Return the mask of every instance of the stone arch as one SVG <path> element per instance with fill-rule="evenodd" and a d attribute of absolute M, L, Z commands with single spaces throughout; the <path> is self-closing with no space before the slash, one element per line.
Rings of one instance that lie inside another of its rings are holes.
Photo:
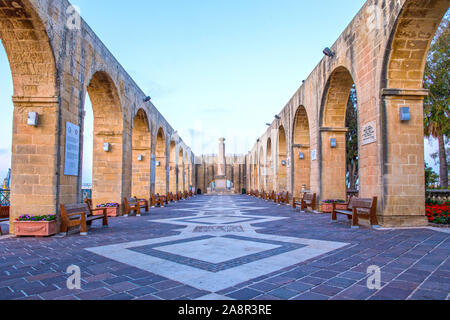
<path fill-rule="evenodd" d="M 308 113 L 305 107 L 302 105 L 297 108 L 293 124 L 292 133 L 293 148 L 292 157 L 293 183 L 293 195 L 296 197 L 300 197 L 303 191 L 310 190 L 311 184 L 311 176 L 310 169 L 311 171 L 310 140 L 310 130 Z"/>
<path fill-rule="evenodd" d="M 271 138 L 267 138 L 267 144 L 266 151 L 267 149 L 266 156 L 266 164 L 267 176 L 266 174 L 267 186 L 268 192 L 271 192 L 273 189 L 273 172 L 272 153 L 272 142 Z"/>
<path fill-rule="evenodd" d="M 381 75 L 381 132 L 383 154 L 381 162 L 381 169 L 386 187 L 382 190 L 383 197 L 381 204 L 384 215 L 380 217 L 382 225 L 400 225 L 405 223 L 405 219 L 402 215 L 408 215 L 407 225 L 426 225 L 425 214 L 424 172 L 423 107 L 424 97 L 428 94 L 423 88 L 424 72 L 427 58 L 431 43 L 442 20 L 449 7 L 449 0 L 420 1 L 406 0 L 398 15 L 392 30 L 386 47 Z M 399 120 L 400 107 L 410 107 L 411 120 L 403 122 Z M 407 185 L 408 192 L 402 192 Z"/>
<path fill-rule="evenodd" d="M 44 22 L 40 17 L 34 5 L 28 0 L 21 1 L 5 1 L 1 2 L 0 19 L 0 38 L 7 56 L 11 73 L 13 87 L 12 98 L 14 107 L 13 120 L 11 171 L 11 189 L 10 232 L 14 233 L 14 222 L 17 217 L 24 213 L 39 215 L 58 211 L 57 205 L 59 200 L 58 195 L 58 163 L 57 150 L 51 146 L 57 144 L 59 138 L 57 130 L 59 120 L 57 116 L 60 107 L 56 65 L 54 52 Z M 40 128 L 31 128 L 26 125 L 29 112 L 35 112 L 42 118 L 46 119 L 45 123 L 40 122 Z"/>
<path fill-rule="evenodd" d="M 189 185 L 189 172 L 188 157 L 186 152 L 184 152 L 183 160 L 184 164 L 183 163 L 184 175 L 184 191 L 188 191 Z"/>
<path fill-rule="evenodd" d="M 254 158 L 253 165 L 253 185 L 255 190 L 259 190 L 258 187 L 259 174 L 258 169 L 259 158 L 258 157 L 257 151 L 255 151 L 255 153 L 253 157 Z"/>
<path fill-rule="evenodd" d="M 252 178 L 253 180 L 253 163 L 252 165 L 253 159 L 251 155 L 249 157 L 248 165 L 249 175 L 248 173 L 249 189 L 250 189 L 249 191 L 253 189 Z"/>
<path fill-rule="evenodd" d="M 151 190 L 150 186 L 151 178 L 150 174 L 151 160 L 151 130 L 147 114 L 144 109 L 139 109 L 133 120 L 132 139 L 132 196 L 144 199 L 150 199 L 151 195 Z"/>
<path fill-rule="evenodd" d="M 158 130 L 156 138 L 155 157 L 156 162 L 155 177 L 155 193 L 162 195 L 167 194 L 167 152 L 166 135 L 163 128 L 161 126 Z"/>
<path fill-rule="evenodd" d="M 170 143 L 169 160 L 169 192 L 171 192 L 175 194 L 177 191 L 177 180 L 178 178 L 177 173 L 176 152 L 176 142 L 172 139 Z"/>
<path fill-rule="evenodd" d="M 182 147 L 180 146 L 178 154 L 178 190 L 180 191 L 184 191 L 184 160 L 183 155 L 184 155 Z"/>
<path fill-rule="evenodd" d="M 260 147 L 259 156 L 259 189 L 261 190 L 265 190 L 266 186 L 266 172 L 264 151 L 262 146 Z"/>
<path fill-rule="evenodd" d="M 117 88 L 109 74 L 103 71 L 97 71 L 91 78 L 87 89 L 91 102 L 94 119 L 93 148 L 93 154 L 92 197 L 96 204 L 108 202 L 114 202 L 121 203 L 123 196 L 123 158 L 124 140 L 122 108 Z"/>
<path fill-rule="evenodd" d="M 277 177 L 277 189 L 276 191 L 280 192 L 287 191 L 287 145 L 286 132 L 282 124 L 278 130 L 278 157 L 277 162 L 278 160 Z"/>
<path fill-rule="evenodd" d="M 322 110 L 320 118 L 321 128 L 320 127 L 321 135 L 321 169 L 320 173 L 321 183 L 321 196 L 322 200 L 329 199 L 346 199 L 347 194 L 346 177 L 346 136 L 347 130 L 346 125 L 346 113 L 350 95 L 354 82 L 353 78 L 349 70 L 342 66 L 338 66 L 331 74 L 326 85 L 323 97 Z M 336 146 L 332 148 L 331 143 L 332 139 L 336 142 Z"/>

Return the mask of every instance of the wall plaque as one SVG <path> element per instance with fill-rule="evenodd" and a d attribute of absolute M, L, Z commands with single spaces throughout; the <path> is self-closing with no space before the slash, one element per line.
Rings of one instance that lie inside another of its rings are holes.
<path fill-rule="evenodd" d="M 366 124 L 362 127 L 361 134 L 361 143 L 363 146 L 366 145 L 376 142 L 377 140 L 376 133 L 377 135 L 376 127 L 377 123 L 376 121 L 372 121 L 372 122 Z"/>
<path fill-rule="evenodd" d="M 66 122 L 66 133 L 65 152 L 65 156 L 64 175 L 69 176 L 79 176 L 79 165 L 80 131 L 80 127 L 69 122 Z"/>
<path fill-rule="evenodd" d="M 316 161 L 317 159 L 317 150 L 312 150 L 311 153 L 311 159 L 312 161 Z"/>

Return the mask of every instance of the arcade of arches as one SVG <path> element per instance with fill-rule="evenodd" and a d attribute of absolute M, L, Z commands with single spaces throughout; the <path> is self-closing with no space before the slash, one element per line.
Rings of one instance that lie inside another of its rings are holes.
<path fill-rule="evenodd" d="M 131 78 L 83 20 L 80 30 L 69 30 L 66 25 L 68 1 L 30 0 L 0 1 L 0 36 L 9 60 L 14 90 L 12 99 L 14 104 L 12 154 L 11 205 L 11 233 L 15 218 L 22 214 L 47 214 L 58 211 L 60 204 L 77 203 L 81 197 L 82 146 L 67 143 L 66 128 L 69 123 L 79 127 L 82 134 L 84 107 L 87 92 L 91 100 L 94 117 L 93 200 L 96 204 L 108 201 L 122 203 L 122 198 L 132 196 L 149 198 L 151 194 L 200 189 L 204 194 L 217 172 L 214 157 L 195 155 Z M 233 183 L 235 189 L 288 191 L 295 196 L 306 190 L 317 193 L 320 199 L 346 198 L 345 116 L 350 90 L 354 85 L 358 95 L 359 167 L 359 192 L 362 197 L 379 197 L 378 214 L 381 225 L 389 226 L 417 226 L 426 224 L 424 208 L 424 174 L 423 101 L 428 92 L 423 89 L 424 66 L 429 48 L 438 26 L 449 7 L 450 0 L 369 0 L 331 48 L 334 56 L 325 56 L 295 93 L 248 155 L 227 157 L 227 179 Z M 410 107 L 411 120 L 403 123 L 399 118 L 399 108 Z M 40 118 L 37 126 L 26 125 L 29 112 L 36 112 Z M 69 163 L 78 165 L 78 173 L 64 174 Z M 375 24 L 367 24 L 373 11 L 379 15 Z"/>

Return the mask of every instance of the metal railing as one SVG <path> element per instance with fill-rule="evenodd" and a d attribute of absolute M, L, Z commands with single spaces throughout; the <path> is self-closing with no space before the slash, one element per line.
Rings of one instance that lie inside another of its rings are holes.
<path fill-rule="evenodd" d="M 10 206 L 10 190 L 6 189 L 0 189 L 0 206 Z"/>

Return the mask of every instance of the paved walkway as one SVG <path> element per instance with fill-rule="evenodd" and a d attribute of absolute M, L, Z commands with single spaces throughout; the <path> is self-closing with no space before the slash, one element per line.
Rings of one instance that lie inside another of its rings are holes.
<path fill-rule="evenodd" d="M 294 299 L 298 300 L 355 299 L 450 299 L 450 237 L 448 233 L 427 229 L 373 230 L 365 228 L 352 230 L 347 219 L 340 219 L 338 223 L 332 224 L 328 215 L 296 212 L 290 207 L 277 205 L 246 196 L 200 196 L 161 208 L 152 209 L 141 217 L 115 218 L 110 220 L 110 228 L 104 229 L 96 223 L 86 238 L 75 233 L 65 238 L 36 239 L 3 237 L 0 241 L 0 299 L 136 299 L 149 300 L 190 299 L 211 300 L 218 299 L 259 300 Z M 69 290 L 66 284 L 68 276 L 66 272 L 70 265 L 80 266 L 82 274 L 81 290 Z M 367 287 L 367 267 L 376 265 L 381 269 L 381 288 L 372 290 Z"/>

